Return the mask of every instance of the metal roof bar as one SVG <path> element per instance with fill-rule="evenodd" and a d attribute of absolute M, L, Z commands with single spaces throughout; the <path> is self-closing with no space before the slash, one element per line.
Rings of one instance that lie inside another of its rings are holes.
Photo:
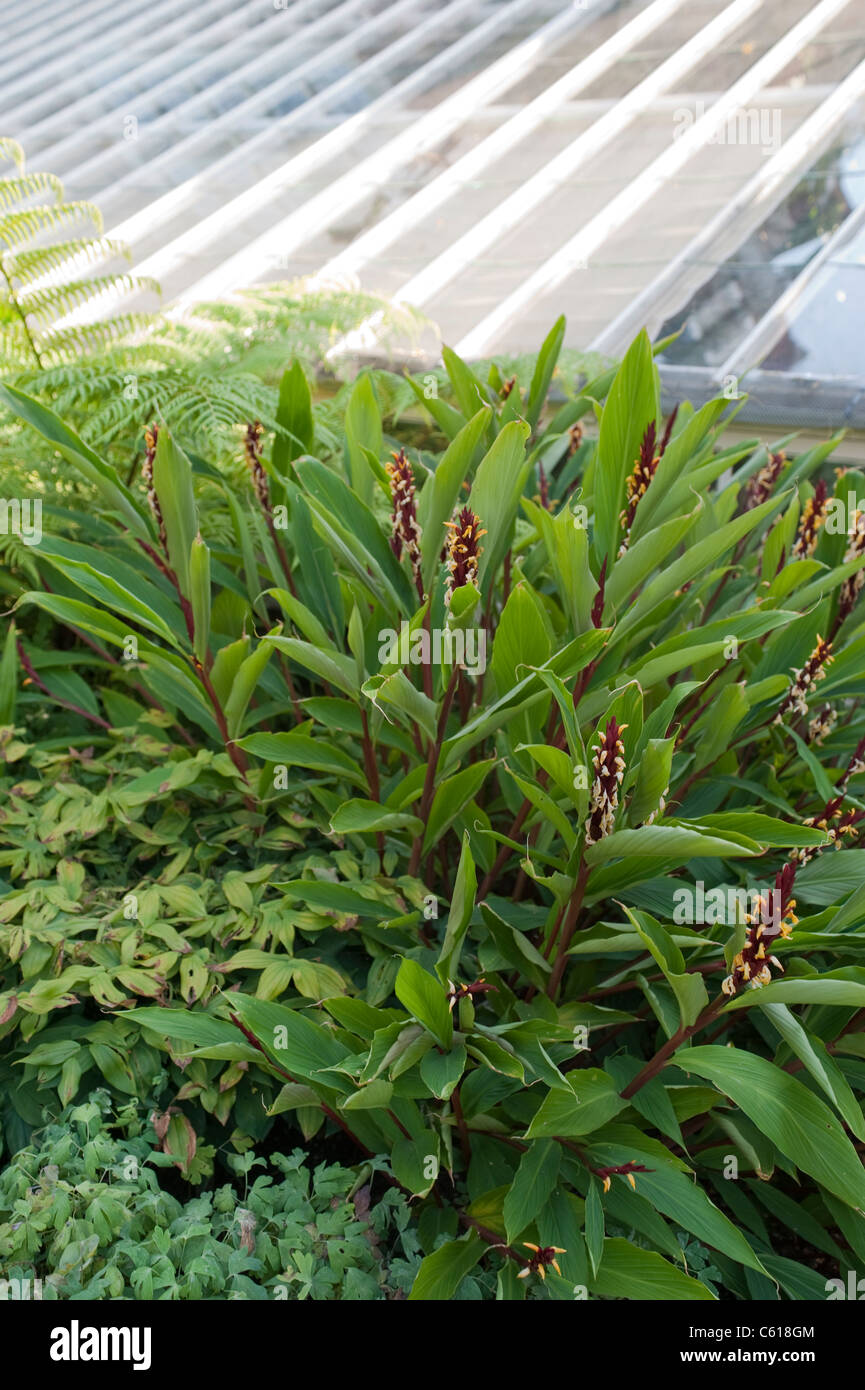
<path fill-rule="evenodd" d="M 686 0 L 655 0 L 650 5 L 534 99 L 499 126 L 442 173 L 325 264 L 317 274 L 323 281 L 347 274 L 355 274 L 479 175 L 489 166 L 530 135 L 577 93 L 606 72 L 613 63 L 684 4 Z"/>
<path fill-rule="evenodd" d="M 744 376 L 749 367 L 757 365 L 789 322 L 792 312 L 803 307 L 817 291 L 817 275 L 842 247 L 865 226 L 865 203 L 862 203 L 850 214 L 757 323 L 739 346 L 715 372 L 718 381 L 727 375 Z"/>
<path fill-rule="evenodd" d="M 131 241 L 147 233 L 194 203 L 205 180 L 214 181 L 247 162 L 258 152 L 273 148 L 273 143 L 349 93 L 372 74 L 386 68 L 437 27 L 443 19 L 455 18 L 476 6 L 476 0 L 451 0 L 445 8 L 408 33 L 268 125 L 267 129 L 239 145 L 197 174 L 159 196 L 112 228 L 110 235 Z M 411 84 L 414 74 L 349 118 L 275 172 L 285 172 L 288 183 L 296 167 L 304 173 L 317 169 L 325 159 L 340 151 L 362 132 L 370 118 L 380 109 L 397 104 L 406 83 Z M 195 134 L 150 162 L 137 176 L 152 171 L 199 137 Z M 178 261 L 193 247 L 197 228 L 214 226 L 210 217 L 182 235 L 182 246 L 177 248 Z M 385 12 L 390 20 L 415 4 L 418 0 L 398 0 Z M 208 136 L 229 124 L 236 112 L 223 115 L 208 126 Z M 131 175 L 105 190 L 102 199 L 110 205 L 114 191 L 133 180 Z M 328 55 L 348 51 L 349 39 L 330 47 Z M 296 71 L 270 87 L 274 98 Z M 213 235 L 219 235 L 223 225 L 219 222 Z"/>
<path fill-rule="evenodd" d="M 758 228 L 832 142 L 854 103 L 865 93 L 865 61 L 858 66 L 802 124 L 789 139 L 678 254 L 638 297 L 591 342 L 588 350 L 617 355 L 644 325 L 653 334 L 678 306 L 684 306 L 696 287 L 706 279 L 706 262 L 712 271 Z"/>
<path fill-rule="evenodd" d="M 438 255 L 397 293 L 396 300 L 420 306 L 428 303 L 440 289 L 459 275 L 487 249 L 522 222 L 586 162 L 593 157 L 643 113 L 648 103 L 704 60 L 720 41 L 736 29 L 759 7 L 761 0 L 735 0 L 618 102 L 457 241 Z"/>
<path fill-rule="evenodd" d="M 152 102 L 158 104 L 163 96 L 174 88 L 190 83 L 212 68 L 225 65 L 225 47 L 218 47 L 158 83 L 127 99 L 120 105 L 108 111 L 103 111 L 94 119 L 40 154 L 40 158 L 56 160 L 59 152 L 78 145 L 95 131 L 105 128 L 117 130 L 120 119 L 137 103 L 135 114 L 139 116 Z M 250 32 L 263 40 L 265 52 L 259 52 L 210 86 L 203 88 L 147 123 L 145 137 L 149 139 L 165 126 L 171 127 L 179 113 L 212 100 L 215 95 L 244 77 L 262 75 L 262 63 L 269 63 L 296 48 L 304 34 L 291 29 L 276 42 L 277 29 L 272 26 L 268 29 L 270 42 L 263 36 L 267 21 Z M 104 174 L 106 151 L 100 151 L 64 173 L 66 180 L 82 181 L 92 172 Z M 235 27 L 245 11 L 259 0 L 247 0 L 246 4 L 220 19 L 211 29 Z M 298 12 L 321 7 L 321 0 L 299 0 L 292 17 Z M 331 15 L 341 13 L 343 5 L 324 17 L 316 15 L 313 28 L 330 20 Z M 162 58 L 158 56 L 137 70 L 137 75 L 161 64 Z M 111 194 L 124 182 L 116 178 L 107 185 Z M 231 108 L 225 115 L 231 120 L 236 114 L 240 106 Z M 138 170 L 122 178 L 137 178 Z M 179 45 L 175 52 L 187 46 Z M 205 134 L 210 134 L 212 123 Z"/>
<path fill-rule="evenodd" d="M 164 274 L 166 269 L 183 261 L 197 247 L 217 239 L 227 229 L 266 207 L 301 178 L 319 169 L 324 161 L 345 150 L 369 128 L 378 115 L 430 86 L 441 75 L 530 10 L 534 0 L 511 0 L 488 19 L 474 27 L 370 103 L 243 192 L 224 207 L 173 240 L 144 262 L 144 273 Z M 282 129 L 303 123 L 314 111 L 329 107 L 335 99 L 349 93 L 374 70 L 386 69 L 405 54 L 416 50 L 421 40 L 436 33 L 444 20 L 458 18 L 477 11 L 477 0 L 451 0 L 450 4 L 291 113 L 279 123 Z M 218 166 L 231 166 L 257 148 L 272 145 L 272 128 L 246 142 L 209 170 L 210 176 Z M 189 182 L 174 193 L 190 196 Z M 117 233 L 129 237 L 126 229 Z M 158 211 L 164 199 L 155 204 Z"/>
<path fill-rule="evenodd" d="M 18 69 L 24 56 L 38 48 L 43 51 L 49 37 L 59 40 L 59 47 L 69 46 L 68 31 L 76 28 L 88 16 L 104 16 L 118 9 L 117 0 L 90 0 L 89 4 L 81 5 L 74 16 L 67 11 L 65 17 L 58 18 L 50 14 L 44 7 L 40 8 L 38 21 L 26 30 L 19 30 L 25 36 L 4 45 L 3 56 L 4 61 L 0 69 L 0 78 L 7 68 Z M 126 9 L 133 9 L 134 0 L 126 0 Z M 55 52 L 55 46 L 50 46 L 48 51 Z M 84 26 L 85 32 L 92 26 L 88 24 Z"/>
<path fill-rule="evenodd" d="M 533 301 L 552 290 L 586 262 L 588 256 L 607 240 L 610 234 L 626 224 L 707 141 L 727 118 L 758 92 L 799 53 L 802 47 L 847 5 L 848 0 L 822 0 L 741 77 L 709 110 L 682 133 L 680 138 L 650 164 L 577 233 L 473 328 L 459 343 L 456 350 L 463 356 L 479 356 L 487 349 L 497 333 Z"/>
<path fill-rule="evenodd" d="M 200 129 L 171 143 L 168 148 L 133 170 L 109 182 L 99 196 L 103 208 L 108 208 L 129 188 L 140 188 L 144 174 L 151 180 L 156 171 L 171 166 L 195 150 L 205 149 L 225 131 L 232 131 L 239 115 L 265 109 L 301 82 L 307 82 L 319 72 L 326 73 L 340 58 L 353 56 L 359 41 L 366 41 L 417 7 L 421 0 L 398 0 L 388 8 L 356 25 L 347 35 L 319 49 L 299 64 L 290 64 L 274 79 Z M 128 239 L 145 228 L 149 231 L 194 199 L 200 186 L 197 177 L 169 190 L 139 213 L 135 213 L 111 234 Z M 269 123 L 268 129 L 207 167 L 205 176 L 216 178 L 242 154 L 274 143 L 272 138 L 301 121 L 298 113 L 325 92 L 332 92 L 336 82 L 299 105 L 279 122 Z M 343 16 L 344 5 L 323 16 L 319 15 L 304 29 L 294 31 L 275 46 L 282 53 L 296 51 L 300 42 L 319 37 L 334 16 Z M 235 71 L 210 88 L 171 110 L 150 125 L 149 132 L 171 125 L 178 111 L 212 96 L 235 82 L 239 73 Z M 90 169 L 98 172 L 100 161 L 98 155 L 75 169 L 75 178 Z M 238 72 L 259 73 L 262 57 L 254 57 Z M 355 71 L 338 80 L 350 88 L 354 83 Z"/>
<path fill-rule="evenodd" d="M 33 122 L 25 126 L 28 138 L 56 126 L 61 117 L 65 121 L 78 117 L 82 109 L 86 117 L 87 108 L 98 102 L 108 100 L 113 92 L 127 93 L 130 75 L 140 80 L 153 70 L 164 72 L 165 61 L 164 48 L 170 41 L 173 60 L 187 49 L 216 38 L 223 31 L 229 33 L 238 16 L 258 3 L 258 0 L 248 0 L 239 11 L 235 8 L 211 23 L 202 25 L 202 13 L 186 13 L 174 23 L 162 28 L 158 34 L 159 53 L 143 62 L 136 62 L 133 67 L 114 79 L 115 63 L 114 55 L 91 67 L 87 73 L 90 89 L 80 96 L 80 74 L 57 86 L 50 92 L 32 97 L 9 113 L 19 122 Z M 49 105 L 66 88 L 71 88 L 73 100 L 60 107 Z M 141 95 L 151 99 L 155 89 L 147 88 L 143 93 L 127 97 L 127 102 L 137 101 Z M 104 71 L 110 79 L 102 85 L 97 85 Z M 45 116 L 33 115 L 40 107 L 48 110 Z M 78 127 L 81 132 L 91 129 L 92 124 Z M 178 43 L 173 42 L 178 35 L 182 40 Z"/>
<path fill-rule="evenodd" d="M 23 87 L 34 86 L 39 87 L 46 72 L 50 73 L 59 67 L 69 69 L 70 41 L 74 43 L 76 60 L 83 59 L 95 47 L 101 46 L 109 48 L 116 43 L 117 36 L 134 22 L 128 15 L 141 15 L 138 7 L 127 3 L 122 12 L 117 4 L 99 7 L 99 13 L 94 15 L 92 24 L 80 26 L 81 13 L 66 27 L 52 18 L 45 23 L 42 34 L 37 36 L 15 60 L 5 66 L 20 74 L 22 67 L 28 67 L 26 74 L 3 89 L 3 98 Z M 83 41 L 85 34 L 93 28 L 97 36 L 88 42 Z M 34 61 L 32 65 L 27 62 L 26 55 L 32 51 Z M 74 27 L 74 34 L 70 35 L 65 31 Z M 5 67 L 0 72 L 2 78 Z"/>
<path fill-rule="evenodd" d="M 542 55 L 569 29 L 587 24 L 595 17 L 581 8 L 570 6 L 427 112 L 348 173 L 342 176 L 186 291 L 182 303 L 212 297 L 252 282 L 277 254 L 285 255 L 366 195 L 371 187 L 384 185 L 405 161 L 439 144 L 473 112 L 533 68 Z M 438 54 L 421 72 L 451 68 L 454 61 L 453 47 Z M 501 13 L 488 20 L 472 35 L 477 43 L 484 28 L 488 34 L 501 32 Z M 519 2 L 519 11 L 530 8 L 533 1 Z"/>

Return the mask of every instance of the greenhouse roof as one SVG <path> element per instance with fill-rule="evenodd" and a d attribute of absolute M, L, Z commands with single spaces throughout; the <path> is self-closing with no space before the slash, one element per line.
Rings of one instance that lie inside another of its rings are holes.
<path fill-rule="evenodd" d="M 685 329 L 662 355 L 665 384 L 672 395 L 737 394 L 746 372 L 750 418 L 793 424 L 865 424 L 865 18 L 861 0 L 391 0 L 201 0 L 191 8 L 170 0 L 79 0 L 59 13 L 18 0 L 0 0 L 0 130 L 23 143 L 30 166 L 59 173 L 69 197 L 93 199 L 103 208 L 106 232 L 131 244 L 137 273 L 157 277 L 177 311 L 255 283 L 299 276 L 355 282 L 422 310 L 459 352 L 472 358 L 534 349 L 559 312 L 568 316 L 567 346 L 615 355 L 644 323 L 655 336 Z M 349 348 L 376 344 L 373 320 Z"/>

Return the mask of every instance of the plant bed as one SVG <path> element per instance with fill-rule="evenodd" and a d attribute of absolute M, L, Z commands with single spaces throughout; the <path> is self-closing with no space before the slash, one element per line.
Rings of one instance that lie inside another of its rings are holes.
<path fill-rule="evenodd" d="M 856 474 L 830 466 L 838 436 L 798 456 L 790 441 L 723 446 L 727 399 L 662 417 L 652 344 L 641 334 L 622 361 L 555 406 L 548 403 L 565 326 L 559 320 L 527 373 L 476 372 L 445 349 L 446 381 L 406 387 L 430 423 L 406 448 L 396 419 L 383 420 L 377 374 L 361 374 L 349 394 L 336 448 L 297 363 L 284 375 L 272 434 L 251 420 L 242 434 L 247 480 L 206 460 L 158 423 L 130 484 L 41 402 L 8 386 L 1 402 L 52 444 L 99 505 L 70 505 L 30 554 L 0 672 L 6 811 L 0 825 L 0 1062 L 8 1153 L 25 1147 L 47 1111 L 101 1085 L 156 1112 L 163 1153 L 185 1180 L 211 1187 L 222 1154 L 247 1162 L 299 1146 L 373 1166 L 379 1201 L 407 1202 L 421 1260 L 411 1299 L 818 1300 L 865 1257 L 865 968 L 865 857 L 858 845 L 862 803 L 865 520 L 856 503 Z"/>

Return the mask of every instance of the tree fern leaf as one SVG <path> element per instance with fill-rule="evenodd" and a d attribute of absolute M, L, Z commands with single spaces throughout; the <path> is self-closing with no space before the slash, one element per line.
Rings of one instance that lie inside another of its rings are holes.
<path fill-rule="evenodd" d="M 40 320 L 69 313 L 79 305 L 97 297 L 107 291 L 127 293 L 152 292 L 158 295 L 161 289 L 155 280 L 125 273 L 118 275 L 106 275 L 65 282 L 58 285 L 47 285 L 41 288 L 22 292 L 19 296 L 19 303 L 26 314 Z"/>
<path fill-rule="evenodd" d="M 16 141 L 8 137 L 4 137 L 0 136 L 0 159 L 7 160 L 11 160 L 19 169 L 23 169 L 25 161 L 24 152 L 20 144 Z"/>
<path fill-rule="evenodd" d="M 47 172 L 35 172 L 14 177 L 0 178 L 0 205 L 7 208 L 13 207 L 32 197 L 43 195 L 47 192 L 53 192 L 58 202 L 63 198 L 63 186 L 61 180 L 56 176 Z"/>
<path fill-rule="evenodd" d="M 84 260 L 91 264 L 116 259 L 131 261 L 131 251 L 127 244 L 117 239 L 96 237 L 67 240 L 25 250 L 8 252 L 5 261 L 8 275 L 22 284 L 59 269 L 67 262 L 77 262 Z"/>
<path fill-rule="evenodd" d="M 77 203 L 44 204 L 0 214 L 0 240 L 11 248 L 30 240 L 40 233 L 64 226 L 69 223 L 84 222 L 94 225 L 97 230 L 101 229 L 101 214 L 92 204 L 81 202 Z"/>

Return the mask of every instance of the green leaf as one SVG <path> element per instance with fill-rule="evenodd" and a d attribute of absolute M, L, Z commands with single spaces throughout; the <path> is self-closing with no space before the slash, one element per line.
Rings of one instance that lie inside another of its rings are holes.
<path fill-rule="evenodd" d="M 585 1241 L 591 1267 L 592 1278 L 596 1279 L 602 1258 L 605 1234 L 605 1219 L 598 1181 L 592 1176 L 589 1180 L 589 1185 L 585 1203 Z"/>
<path fill-rule="evenodd" d="M 463 1074 L 466 1061 L 466 1048 L 460 1043 L 447 1053 L 434 1050 L 426 1052 L 420 1063 L 420 1077 L 433 1095 L 442 1100 L 448 1100 Z"/>
<path fill-rule="evenodd" d="M 859 1008 L 865 1007 L 865 971 L 860 967 L 843 967 L 839 970 L 828 972 L 824 975 L 773 980 L 771 984 L 756 989 L 748 988 L 726 1006 L 728 1010 L 732 1010 L 775 1003 L 786 1004 L 814 1004 L 844 1006 Z"/>
<path fill-rule="evenodd" d="M 436 966 L 437 973 L 442 984 L 455 977 L 466 932 L 473 913 L 477 886 L 477 873 L 469 845 L 469 834 L 464 832 L 460 858 L 454 883 L 449 914 L 444 939 Z"/>
<path fill-rule="evenodd" d="M 476 1265 L 484 1253 L 486 1247 L 479 1235 L 473 1229 L 461 1240 L 447 1242 L 423 1260 L 409 1295 L 409 1301 L 448 1301 L 453 1298 L 463 1279 Z"/>
<path fill-rule="evenodd" d="M 654 824 L 635 829 L 615 831 L 607 837 L 588 846 L 585 852 L 586 862 L 592 866 L 604 863 L 615 857 L 654 856 L 672 860 L 682 864 L 695 857 L 730 857 L 753 856 L 762 852 L 760 844 L 741 835 L 735 840 L 702 833 L 698 830 L 679 825 L 675 826 Z"/>
<path fill-rule="evenodd" d="M 539 1140 L 532 1143 L 522 1157 L 510 1188 L 505 1199 L 503 1208 L 508 1243 L 512 1243 L 534 1220 L 543 1208 L 555 1187 L 561 1160 L 561 1147 L 552 1140 Z"/>
<path fill-rule="evenodd" d="M 441 984 L 415 961 L 405 957 L 400 965 L 394 987 L 397 997 L 407 1010 L 434 1035 L 441 1046 L 447 1050 L 451 1047 L 453 1032 L 452 1018 Z"/>
<path fill-rule="evenodd" d="M 115 470 L 108 465 L 51 410 L 16 388 L 8 384 L 0 384 L 0 400 L 17 416 L 35 429 L 70 462 L 77 468 L 83 477 L 97 489 L 109 509 L 117 513 L 136 537 L 151 540 L 152 533 L 146 515 L 131 492 L 121 481 Z"/>
<path fill-rule="evenodd" d="M 211 612 L 211 581 L 210 550 L 198 534 L 192 544 L 189 562 L 191 600 L 193 616 L 194 646 L 195 654 L 200 662 L 205 663 L 207 658 L 210 632 Z"/>
<path fill-rule="evenodd" d="M 442 360 L 451 382 L 461 414 L 468 420 L 473 416 L 480 406 L 486 403 L 484 388 L 469 366 L 446 344 L 442 349 Z"/>
<path fill-rule="evenodd" d="M 672 759 L 675 748 L 675 738 L 654 739 L 650 737 L 643 750 L 636 779 L 628 804 L 628 819 L 634 826 L 638 826 L 647 819 L 649 815 L 658 812 L 661 800 L 670 788 Z"/>
<path fill-rule="evenodd" d="M 523 421 L 512 421 L 501 430 L 479 466 L 472 486 L 471 505 L 487 534 L 483 541 L 483 550 L 478 567 L 478 583 L 482 592 L 486 592 L 487 581 L 492 582 L 512 542 L 514 523 L 530 466 L 525 454 L 525 445 L 530 427 Z"/>
<path fill-rule="evenodd" d="M 272 651 L 272 641 L 280 629 L 276 627 L 260 641 L 254 650 L 241 663 L 233 679 L 230 692 L 224 706 L 224 712 L 230 737 L 234 738 L 241 730 L 248 705 L 268 664 Z"/>
<path fill-rule="evenodd" d="M 14 621 L 10 621 L 4 642 L 2 657 L 0 661 L 0 728 L 14 723 L 18 684 L 17 631 Z"/>
<path fill-rule="evenodd" d="M 490 666 L 498 691 L 503 695 L 533 668 L 543 666 L 552 653 L 552 642 L 543 608 L 530 586 L 519 582 L 512 590 L 502 612 L 496 632 Z"/>
<path fill-rule="evenodd" d="M 391 811 L 377 802 L 358 798 L 343 803 L 334 813 L 331 819 L 331 832 L 335 834 L 364 833 L 405 829 L 413 835 L 421 833 L 424 825 L 417 817 L 404 813 Z"/>
<path fill-rule="evenodd" d="M 647 913 L 625 907 L 625 911 L 665 976 L 673 991 L 679 1004 L 681 1025 L 687 1027 L 694 1023 L 709 1001 L 705 983 L 701 974 L 687 972 L 681 951 L 671 937 L 657 921 Z"/>
<path fill-rule="evenodd" d="M 763 1269 L 759 1259 L 740 1229 L 710 1200 L 701 1186 L 689 1174 L 639 1149 L 639 1145 L 619 1144 L 601 1139 L 588 1146 L 592 1162 L 599 1167 L 616 1167 L 633 1160 L 642 1163 L 649 1171 L 636 1173 L 635 1178 L 637 1192 L 648 1200 L 655 1209 L 708 1245 L 742 1264 L 759 1272 Z"/>
<path fill-rule="evenodd" d="M 403 1188 L 418 1196 L 425 1196 L 431 1189 L 438 1173 L 439 1141 L 437 1136 L 427 1131 L 421 1135 L 398 1139 L 393 1146 L 390 1156 L 391 1166 L 394 1176 Z"/>
<path fill-rule="evenodd" d="M 430 851 L 461 812 L 478 793 L 489 771 L 495 762 L 495 757 L 471 764 L 459 772 L 445 779 L 438 785 L 428 817 L 423 848 L 424 855 Z"/>
<path fill-rule="evenodd" d="M 843 1073 L 821 1039 L 808 1033 L 799 1020 L 784 1004 L 763 1004 L 765 1014 L 790 1048 L 801 1061 L 836 1108 L 847 1126 L 859 1140 L 865 1141 L 865 1122 L 861 1107 Z"/>
<path fill-rule="evenodd" d="M 279 733 L 259 732 L 236 740 L 238 746 L 251 754 L 272 763 L 301 767 L 342 777 L 359 785 L 365 785 L 357 763 L 333 743 L 326 740 L 316 740 L 303 733 L 291 731 Z"/>
<path fill-rule="evenodd" d="M 545 339 L 537 356 L 529 391 L 526 412 L 526 416 L 533 431 L 536 429 L 564 340 L 566 320 L 563 314 L 558 318 Z"/>
<path fill-rule="evenodd" d="M 657 1253 L 644 1250 L 623 1238 L 609 1238 L 604 1241 L 602 1266 L 591 1285 L 592 1293 L 598 1297 L 642 1301 L 716 1301 L 708 1286 L 686 1275 Z"/>
<path fill-rule="evenodd" d="M 595 475 L 594 549 L 598 566 L 606 556 L 611 571 L 618 548 L 619 517 L 625 502 L 625 480 L 638 458 L 641 441 L 648 425 L 657 419 L 659 412 L 657 374 L 654 364 L 651 343 L 644 329 L 629 347 L 609 391 L 601 419 Z"/>
<path fill-rule="evenodd" d="M 157 444 L 153 465 L 153 487 L 157 497 L 165 528 L 169 561 L 183 595 L 187 598 L 191 598 L 190 587 L 189 559 L 192 546 L 199 529 L 192 479 L 191 465 L 186 455 L 175 442 L 165 426 L 161 426 L 158 433 Z"/>
<path fill-rule="evenodd" d="M 364 454 L 367 449 L 377 458 L 381 456 L 383 444 L 380 412 L 369 375 L 362 373 L 358 378 L 350 396 L 345 417 L 345 433 L 352 490 L 368 505 L 372 500 L 374 479 Z"/>
<path fill-rule="evenodd" d="M 393 1093 L 393 1085 L 390 1081 L 380 1078 L 371 1081 L 340 1102 L 339 1109 L 346 1111 L 386 1108 L 390 1103 Z"/>
<path fill-rule="evenodd" d="M 383 712 L 387 715 L 387 707 L 397 710 L 404 717 L 403 721 L 410 730 L 415 722 L 429 740 L 435 740 L 437 725 L 437 708 L 435 703 L 413 685 L 403 670 L 399 669 L 390 675 L 373 677 L 362 686 L 362 693 L 378 708 L 385 707 Z"/>
<path fill-rule="evenodd" d="M 838 1121 L 826 1105 L 802 1084 L 764 1058 L 737 1048 L 708 1045 L 682 1049 L 675 1055 L 675 1061 L 687 1073 L 693 1072 L 717 1085 L 789 1159 L 818 1182 L 851 1206 L 865 1209 L 865 1169 Z"/>
<path fill-rule="evenodd" d="M 363 585 L 394 615 L 413 611 L 416 596 L 405 573 L 396 559 L 385 535 L 371 509 L 343 479 L 315 459 L 304 458 L 295 465 L 317 528 L 338 555 L 342 557 Z M 362 467 L 369 482 L 370 496 L 372 495 L 373 477 L 365 458 L 361 455 Z"/>
<path fill-rule="evenodd" d="M 334 685 L 356 701 L 359 693 L 355 660 L 333 648 L 323 649 L 312 643 L 293 638 L 267 635 L 262 641 L 271 643 L 293 660 L 329 684 Z"/>
<path fill-rule="evenodd" d="M 580 1071 L 567 1073 L 567 1088 L 550 1090 L 535 1115 L 526 1133 L 526 1138 L 551 1137 L 575 1138 L 591 1133 L 606 1124 L 628 1104 L 619 1095 L 611 1078 L 598 1068 L 588 1068 Z"/>
<path fill-rule="evenodd" d="M 299 360 L 295 360 L 283 374 L 280 382 L 276 421 L 284 433 L 275 433 L 271 454 L 272 465 L 280 472 L 287 472 L 291 462 L 301 455 L 312 451 L 314 440 L 314 430 L 310 387 Z"/>
<path fill-rule="evenodd" d="M 468 475 L 475 453 L 488 425 L 491 413 L 489 406 L 484 406 L 462 427 L 436 465 L 435 470 L 422 489 L 418 501 L 418 519 L 421 530 L 422 575 L 425 588 L 429 589 L 433 577 L 436 572 L 445 535 L 445 524 L 450 518 L 459 500 L 462 484 Z"/>

